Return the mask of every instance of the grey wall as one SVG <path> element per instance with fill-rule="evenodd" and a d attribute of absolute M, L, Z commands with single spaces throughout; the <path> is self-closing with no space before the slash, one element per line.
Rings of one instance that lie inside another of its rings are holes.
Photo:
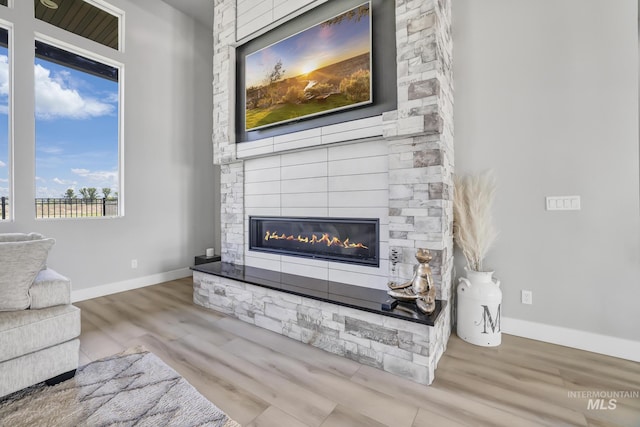
<path fill-rule="evenodd" d="M 620 0 L 605 3 L 594 0 L 483 0 L 456 0 L 453 4 L 455 107 L 455 157 L 457 174 L 494 168 L 499 182 L 494 213 L 500 236 L 487 261 L 503 282 L 503 316 L 640 341 L 640 309 L 640 234 L 639 189 L 637 0 Z M 545 195 L 581 195 L 582 211 L 545 212 Z M 520 304 L 520 290 L 533 290 L 533 306 Z"/>
<path fill-rule="evenodd" d="M 212 31 L 162 2 L 151 0 L 112 0 L 112 4 L 126 12 L 125 51 L 120 57 L 125 64 L 124 141 L 124 181 L 125 217 L 110 219 L 59 220 L 34 220 L 33 191 L 35 187 L 33 173 L 33 80 L 29 79 L 16 80 L 16 93 L 23 94 L 16 99 L 15 126 L 16 143 L 15 168 L 16 221 L 11 223 L 0 223 L 0 232 L 23 232 L 36 231 L 57 239 L 47 264 L 71 278 L 75 290 L 110 284 L 182 269 L 193 264 L 193 257 L 220 240 L 214 229 L 218 214 L 214 207 L 215 194 L 219 187 L 212 162 L 211 130 L 212 126 Z M 33 22 L 16 23 L 16 28 L 24 37 L 16 43 L 16 74 L 33 75 Z M 131 261 L 134 257 L 139 263 L 139 269 L 131 269 Z M 16 8 L 26 7 L 27 2 L 16 2 Z"/>

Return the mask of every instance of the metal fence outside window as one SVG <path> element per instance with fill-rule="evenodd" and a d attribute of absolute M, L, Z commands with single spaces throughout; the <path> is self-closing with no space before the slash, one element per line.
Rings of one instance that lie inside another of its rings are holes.
<path fill-rule="evenodd" d="M 106 217 L 118 215 L 118 198 L 81 199 L 59 198 L 35 198 L 35 206 L 36 218 L 64 218 L 87 217 Z M 9 219 L 9 197 L 0 197 L 0 212 L 2 220 Z"/>
<path fill-rule="evenodd" d="M 35 198 L 36 218 L 62 218 L 85 217 L 95 217 L 118 216 L 118 199 L 113 198 L 91 199 L 48 198 Z"/>
<path fill-rule="evenodd" d="M 4 220 L 6 219 L 10 219 L 8 218 L 9 208 L 9 201 L 8 197 L 2 196 L 0 199 L 1 206 L 0 209 L 0 219 Z"/>

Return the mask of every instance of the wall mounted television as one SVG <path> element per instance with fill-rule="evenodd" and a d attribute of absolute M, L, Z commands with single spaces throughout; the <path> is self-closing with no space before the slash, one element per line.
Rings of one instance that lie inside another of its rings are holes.
<path fill-rule="evenodd" d="M 315 8 L 238 47 L 236 53 L 236 141 L 244 142 L 377 115 L 396 108 L 395 2 L 390 0 L 371 0 L 366 2 L 351 0 L 333 0 Z"/>

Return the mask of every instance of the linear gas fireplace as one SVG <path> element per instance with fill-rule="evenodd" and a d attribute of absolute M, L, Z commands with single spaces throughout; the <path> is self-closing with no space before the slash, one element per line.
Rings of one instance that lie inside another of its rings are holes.
<path fill-rule="evenodd" d="M 272 253 L 372 266 L 379 266 L 379 219 L 331 218 L 270 217 L 249 217 L 249 223 L 250 229 L 249 250 Z"/>

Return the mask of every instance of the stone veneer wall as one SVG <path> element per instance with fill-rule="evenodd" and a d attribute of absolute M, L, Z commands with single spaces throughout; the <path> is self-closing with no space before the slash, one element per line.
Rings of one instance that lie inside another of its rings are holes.
<path fill-rule="evenodd" d="M 439 347 L 437 337 L 442 335 L 444 326 L 442 322 L 435 328 L 395 318 L 367 312 L 273 290 L 196 271 L 194 275 L 194 300 L 202 306 L 234 316 L 244 321 L 330 352 L 391 373 L 421 384 L 429 384 L 433 381 L 437 358 L 431 356 L 437 352 Z"/>
<path fill-rule="evenodd" d="M 396 0 L 396 25 L 398 110 L 383 113 L 380 127 L 368 127 L 366 132 L 345 132 L 344 139 L 326 137 L 332 130 L 317 128 L 317 137 L 301 140 L 314 131 L 300 132 L 300 142 L 295 142 L 296 134 L 286 135 L 286 141 L 273 139 L 236 145 L 234 138 L 234 107 L 235 46 L 268 30 L 323 2 L 307 0 L 293 1 L 275 0 L 216 0 L 214 10 L 214 78 L 213 83 L 214 105 L 214 163 L 221 165 L 221 226 L 222 232 L 221 253 L 223 261 L 244 265 L 245 221 L 244 158 L 268 155 L 294 148 L 311 147 L 315 144 L 359 142 L 358 138 L 378 135 L 388 142 L 388 171 L 389 191 L 388 210 L 389 232 L 388 248 L 393 262 L 389 263 L 389 277 L 395 280 L 411 279 L 416 262 L 414 256 L 416 248 L 429 248 L 434 254 L 432 266 L 439 299 L 451 301 L 452 260 L 453 87 L 451 61 L 452 50 L 450 0 Z M 441 326 L 431 333 L 434 351 L 429 355 L 437 362 L 445 347 L 450 333 L 450 304 L 439 320 Z"/>

